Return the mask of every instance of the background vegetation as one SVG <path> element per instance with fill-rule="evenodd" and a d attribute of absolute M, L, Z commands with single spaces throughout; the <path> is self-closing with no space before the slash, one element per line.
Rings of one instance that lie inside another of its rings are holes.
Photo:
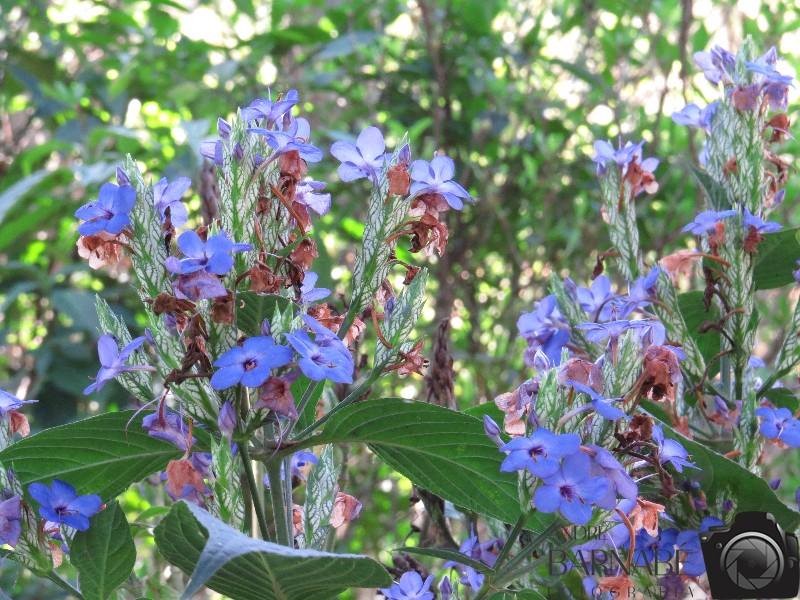
<path fill-rule="evenodd" d="M 434 300 L 425 311 L 431 341 L 442 319 L 450 318 L 449 344 L 455 363 L 455 401 L 463 407 L 490 400 L 524 378 L 515 318 L 543 295 L 546 276 L 554 269 L 583 283 L 589 278 L 598 252 L 610 246 L 599 218 L 598 195 L 589 155 L 594 138 L 645 138 L 647 154 L 661 158 L 659 194 L 640 201 L 644 248 L 675 249 L 685 241 L 676 233 L 693 215 L 699 200 L 685 164 L 700 150 L 688 129 L 671 124 L 669 115 L 689 101 L 702 102 L 711 94 L 707 83 L 691 64 L 691 53 L 717 43 L 732 49 L 749 33 L 765 48 L 774 43 L 793 69 L 800 65 L 800 16 L 794 2 L 626 1 L 609 0 L 285 1 L 226 0 L 217 2 L 34 0 L 22 3 L 0 2 L 0 284 L 0 388 L 38 400 L 32 421 L 34 430 L 130 403 L 116 382 L 89 400 L 79 394 L 96 369 L 94 293 L 100 293 L 136 327 L 141 325 L 125 272 L 89 271 L 77 255 L 74 210 L 94 194 L 126 152 L 136 156 L 153 177 L 187 175 L 194 179 L 192 207 L 200 214 L 198 142 L 211 136 L 215 120 L 267 92 L 298 88 L 321 148 L 368 124 L 376 124 L 395 140 L 408 130 L 415 155 L 427 157 L 438 148 L 457 159 L 459 180 L 480 200 L 470 210 L 449 213 L 450 248 L 431 276 Z M 374 555 L 399 544 L 412 530 L 411 486 L 383 467 L 376 477 L 368 455 L 350 457 L 350 489 L 366 503 L 362 516 L 342 541 L 344 547 Z M 344 293 L 351 256 L 343 255 L 343 242 L 360 237 L 366 198 L 329 180 L 335 206 L 322 227 L 320 284 Z M 798 179 L 793 174 L 779 220 L 796 223 Z M 408 397 L 427 395 L 424 379 L 397 379 L 395 393 Z M 787 319 L 789 305 L 770 304 L 775 330 Z M 21 597 L 44 597 L 40 589 L 29 586 Z M 147 508 L 135 494 L 126 500 L 135 508 Z M 784 151 L 796 155 L 797 142 L 789 141 Z"/>

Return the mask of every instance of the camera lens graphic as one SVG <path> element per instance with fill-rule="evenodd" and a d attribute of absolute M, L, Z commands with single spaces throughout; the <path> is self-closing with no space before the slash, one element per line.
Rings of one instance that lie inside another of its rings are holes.
<path fill-rule="evenodd" d="M 780 579 L 784 568 L 784 559 L 780 548 L 776 542 L 768 536 L 757 532 L 746 532 L 736 536 L 727 543 L 721 554 L 721 565 L 722 569 L 733 583 L 743 590 L 759 590 Z"/>

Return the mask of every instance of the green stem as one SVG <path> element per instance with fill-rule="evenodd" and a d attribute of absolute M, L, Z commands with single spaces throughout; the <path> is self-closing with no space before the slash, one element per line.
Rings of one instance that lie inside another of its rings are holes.
<path fill-rule="evenodd" d="M 523 528 L 528 519 L 530 514 L 529 512 L 524 512 L 519 518 L 501 549 L 495 562 L 494 569 L 497 570 L 504 564 Z"/>
<path fill-rule="evenodd" d="M 282 545 L 286 546 L 290 546 L 289 525 L 287 522 L 287 512 L 283 489 L 283 483 L 281 477 L 281 467 L 282 461 L 278 460 L 270 460 L 266 465 L 270 485 L 269 489 L 273 512 L 273 517 L 275 522 L 277 542 Z"/>
<path fill-rule="evenodd" d="M 66 580 L 53 570 L 44 575 L 48 579 L 66 591 L 75 596 L 81 600 L 85 598 L 78 589 Z"/>
<path fill-rule="evenodd" d="M 239 447 L 252 502 L 254 507 L 262 538 L 265 540 L 269 539 L 269 531 L 260 498 L 259 489 L 253 471 L 252 464 L 247 447 L 247 443 L 242 443 Z"/>

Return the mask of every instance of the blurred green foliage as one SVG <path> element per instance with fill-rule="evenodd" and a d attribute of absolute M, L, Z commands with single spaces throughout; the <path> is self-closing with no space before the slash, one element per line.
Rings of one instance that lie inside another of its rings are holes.
<path fill-rule="evenodd" d="M 0 321 L 0 379 L 4 388 L 41 401 L 34 409 L 33 428 L 52 425 L 82 414 L 128 404 L 122 389 L 115 384 L 88 400 L 79 393 L 96 369 L 94 294 L 99 293 L 136 328 L 140 326 L 126 272 L 91 271 L 77 254 L 74 209 L 93 196 L 126 152 L 134 155 L 152 177 L 186 175 L 199 182 L 198 142 L 212 136 L 214 121 L 268 90 L 299 89 L 318 147 L 375 123 L 396 141 L 407 130 L 415 156 L 428 157 L 438 148 L 456 158 L 459 178 L 479 200 L 467 211 L 449 214 L 450 240 L 447 256 L 435 263 L 431 286 L 434 300 L 425 312 L 431 336 L 440 320 L 451 315 L 457 401 L 463 408 L 490 399 L 522 380 L 521 346 L 516 340 L 515 318 L 543 294 L 547 275 L 553 271 L 587 281 L 598 253 L 610 247 L 599 217 L 597 186 L 589 157 L 593 139 L 623 137 L 647 140 L 646 154 L 661 158 L 658 195 L 641 199 L 642 247 L 656 250 L 649 260 L 686 242 L 676 234 L 699 205 L 687 164 L 700 149 L 692 133 L 673 124 L 668 115 L 688 101 L 704 102 L 711 90 L 691 63 L 691 54 L 716 42 L 733 49 L 745 34 L 752 34 L 764 48 L 773 43 L 793 68 L 800 64 L 797 34 L 800 14 L 792 1 L 778 0 L 760 6 L 747 2 L 567 0 L 399 0 L 332 2 L 321 0 L 128 1 L 32 0 L 22 3 L 0 2 Z M 411 487 L 368 465 L 375 457 L 363 456 L 351 467 L 349 493 L 370 498 L 371 508 L 350 533 L 354 549 L 372 554 L 401 545 L 410 530 L 403 513 Z M 366 188 L 338 184 L 332 160 L 310 170 L 316 178 L 328 177 L 335 207 L 318 229 L 324 233 L 316 266 L 322 282 L 346 294 L 347 243 L 360 235 Z M 795 218 L 798 180 L 792 177 L 779 220 Z M 410 397 L 425 393 L 421 379 L 398 380 L 395 392 Z M 790 312 L 785 302 L 771 306 L 776 330 Z M 785 152 L 796 155 L 797 141 L 789 141 Z M 200 212 L 196 191 L 191 206 Z"/>

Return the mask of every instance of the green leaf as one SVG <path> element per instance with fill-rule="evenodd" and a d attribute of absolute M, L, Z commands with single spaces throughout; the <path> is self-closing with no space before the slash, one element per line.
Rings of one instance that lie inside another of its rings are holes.
<path fill-rule="evenodd" d="M 256 335 L 260 335 L 261 329 L 261 325 L 264 319 L 271 319 L 277 306 L 283 311 L 291 303 L 289 299 L 276 295 L 265 295 L 252 292 L 242 292 L 237 295 L 241 305 L 237 308 L 236 319 L 236 326 L 243 332 L 251 336 Z"/>
<path fill-rule="evenodd" d="M 763 395 L 766 398 L 776 406 L 788 408 L 790 411 L 795 412 L 800 405 L 796 396 L 790 389 L 773 387 L 765 391 Z"/>
<path fill-rule="evenodd" d="M 706 311 L 703 298 L 704 294 L 702 291 L 692 291 L 678 295 L 678 304 L 685 321 L 687 329 L 694 339 L 706 363 L 711 363 L 711 358 L 720 352 L 720 335 L 718 331 L 712 330 L 701 333 L 700 326 L 707 321 L 718 321 L 718 310 L 712 305 L 709 311 Z M 713 376 L 718 370 L 719 364 L 717 360 L 714 364 L 709 365 L 709 375 Z"/>
<path fill-rule="evenodd" d="M 794 282 L 793 272 L 797 267 L 796 262 L 800 257 L 800 241 L 798 241 L 798 235 L 800 228 L 793 228 L 765 235 L 759 247 L 755 266 L 754 277 L 755 288 L 760 290 L 777 288 Z"/>
<path fill-rule="evenodd" d="M 303 512 L 304 520 L 304 527 L 305 547 L 321 550 L 325 549 L 325 545 L 331 528 L 329 522 L 338 489 L 338 479 L 340 467 L 335 458 L 333 445 L 326 445 L 321 454 L 317 465 L 311 470 L 306 488 L 306 499 Z"/>
<path fill-rule="evenodd" d="M 205 586 L 235 600 L 271 600 L 299 598 L 306 600 L 328 600 L 350 587 L 381 587 L 391 584 L 391 578 L 380 564 L 366 556 L 330 553 L 311 550 L 299 550 L 250 538 L 217 519 L 199 507 L 180 501 L 174 505 L 168 516 L 156 527 L 154 535 L 158 548 L 167 560 L 192 576 L 181 598 L 189 599 Z"/>
<path fill-rule="evenodd" d="M 72 542 L 70 560 L 79 572 L 80 588 L 85 600 L 106 600 L 114 590 L 126 580 L 132 571 L 136 557 L 136 551 L 128 522 L 116 500 L 92 518 L 90 529 L 77 532 Z"/>
<path fill-rule="evenodd" d="M 74 486 L 80 494 L 95 493 L 107 501 L 123 492 L 132 484 L 153 473 L 164 469 L 169 461 L 180 457 L 181 452 L 171 444 L 151 437 L 141 428 L 142 416 L 133 419 L 133 410 L 105 414 L 45 430 L 15 443 L 0 452 L 0 462 L 14 469 L 16 477 L 25 488 L 32 482 L 48 483 L 57 478 L 65 481 Z"/>
<path fill-rule="evenodd" d="M 520 516 L 516 474 L 499 472 L 503 455 L 484 433 L 482 421 L 471 416 L 426 403 L 387 398 L 370 400 L 348 406 L 334 415 L 317 438 L 313 438 L 309 443 L 364 442 L 386 463 L 418 485 L 467 509 L 499 519 L 507 523 L 514 523 Z M 535 530 L 542 529 L 545 515 L 534 515 L 528 525 Z"/>
<path fill-rule="evenodd" d="M 519 590 L 515 591 L 503 591 L 495 594 L 489 597 L 489 600 L 548 600 L 551 596 L 546 595 L 539 591 L 535 590 Z"/>
<path fill-rule="evenodd" d="M 665 436 L 674 439 L 686 448 L 698 470 L 691 469 L 688 476 L 701 482 L 704 491 L 712 502 L 719 496 L 736 499 L 736 511 L 769 511 L 784 529 L 794 532 L 800 525 L 800 513 L 793 510 L 780 501 L 766 481 L 737 463 L 695 441 L 689 439 L 674 430 L 661 420 Z"/>
<path fill-rule="evenodd" d="M 471 567 L 480 572 L 485 573 L 493 571 L 491 567 L 479 561 L 473 559 L 457 551 L 439 548 L 402 547 L 393 551 L 397 553 L 405 553 L 437 558 L 448 561 L 452 561 L 463 565 Z"/>
<path fill-rule="evenodd" d="M 7 212 L 13 208 L 19 201 L 34 189 L 47 177 L 53 173 L 53 171 L 43 169 L 33 173 L 9 186 L 0 192 L 0 222 L 2 222 Z"/>

